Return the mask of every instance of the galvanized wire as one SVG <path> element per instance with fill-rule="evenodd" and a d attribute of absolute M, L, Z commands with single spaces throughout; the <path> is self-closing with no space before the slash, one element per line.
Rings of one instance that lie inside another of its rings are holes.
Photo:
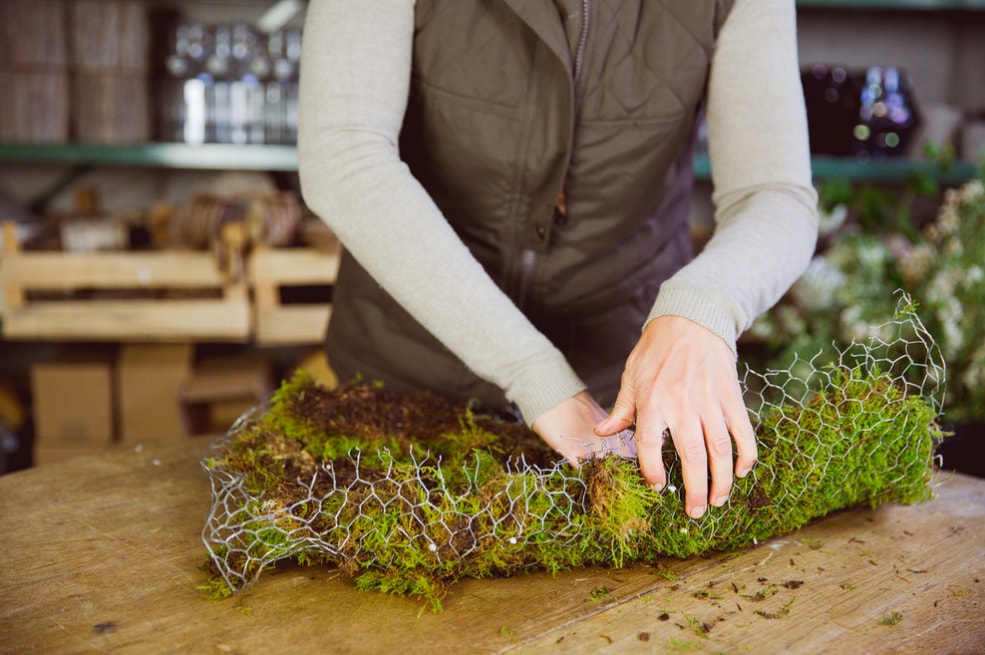
<path fill-rule="evenodd" d="M 437 455 L 411 453 L 409 458 L 383 449 L 369 466 L 365 454 L 355 449 L 336 461 L 318 461 L 308 478 L 290 481 L 290 493 L 274 495 L 251 493 L 244 475 L 223 463 L 238 438 L 257 424 L 268 408 L 260 405 L 242 417 L 202 460 L 211 482 L 212 505 L 201 537 L 217 573 L 233 592 L 249 587 L 263 571 L 282 558 L 333 564 L 350 573 L 407 568 L 406 553 L 419 553 L 413 567 L 440 579 L 508 568 L 500 559 L 529 566 L 551 566 L 538 555 L 543 544 L 581 545 L 591 527 L 592 499 L 585 473 L 562 462 L 544 467 L 518 459 L 495 465 L 479 454 L 458 470 L 448 470 Z M 838 382 L 847 370 L 858 375 L 887 378 L 902 392 L 895 404 L 919 395 L 939 411 L 945 382 L 944 362 L 934 340 L 902 298 L 897 319 L 872 328 L 870 338 L 837 352 L 832 366 L 829 353 L 798 360 L 785 370 L 745 371 L 741 383 L 761 444 L 788 454 L 789 462 L 823 481 L 839 462 L 852 457 L 854 448 L 867 448 L 862 459 L 874 461 L 880 480 L 870 481 L 866 470 L 854 471 L 851 479 L 832 481 L 835 486 L 873 485 L 845 502 L 878 504 L 883 499 L 893 500 L 893 485 L 930 480 L 931 458 L 911 458 L 915 425 L 885 423 L 894 419 L 868 412 L 858 399 L 831 400 L 818 392 Z M 693 553 L 694 543 L 709 550 L 720 544 L 739 545 L 767 537 L 775 525 L 767 522 L 758 532 L 750 526 L 748 514 L 723 508 L 696 522 L 683 515 L 680 464 L 670 445 L 665 450 L 669 486 L 662 494 L 677 501 L 654 503 L 648 527 L 627 526 L 626 535 L 614 537 L 626 548 L 627 559 Z M 769 501 L 779 511 L 811 504 L 817 486 L 781 484 L 786 466 L 758 466 L 752 472 L 747 489 L 771 489 Z M 845 416 L 854 416 L 862 435 L 873 435 L 879 443 L 845 443 L 837 433 Z M 626 442 L 610 441 L 585 454 L 596 456 L 619 452 Z M 769 415 L 798 417 L 794 426 L 763 421 Z M 462 563 L 492 555 L 499 558 L 467 568 Z M 491 471 L 500 471 L 498 487 L 485 484 Z M 831 511 L 831 506 L 820 505 L 816 513 Z M 698 535 L 704 541 L 684 542 Z"/>

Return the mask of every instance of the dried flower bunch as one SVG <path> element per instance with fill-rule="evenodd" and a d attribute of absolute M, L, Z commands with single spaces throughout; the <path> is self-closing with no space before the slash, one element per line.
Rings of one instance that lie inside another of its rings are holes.
<path fill-rule="evenodd" d="M 822 215 L 832 234 L 826 235 L 831 245 L 814 259 L 806 273 L 773 311 L 757 320 L 750 333 L 772 346 L 765 366 L 786 367 L 796 356 L 822 351 L 832 343 L 841 346 L 876 335 L 870 326 L 884 324 L 895 313 L 894 290 L 903 289 L 912 299 L 921 318 L 942 350 L 948 373 L 948 386 L 943 407 L 943 419 L 948 422 L 985 421 L 985 186 L 982 179 L 972 179 L 956 189 L 947 189 L 935 218 L 917 230 L 906 219 L 889 228 L 865 230 L 858 225 L 841 223 L 846 209 L 840 205 Z"/>

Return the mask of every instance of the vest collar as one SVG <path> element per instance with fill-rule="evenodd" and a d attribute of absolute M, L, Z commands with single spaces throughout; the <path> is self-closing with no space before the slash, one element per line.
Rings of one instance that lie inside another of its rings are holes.
<path fill-rule="evenodd" d="M 548 47 L 560 61 L 572 77 L 573 75 L 573 57 L 569 47 L 568 38 L 563 25 L 558 15 L 555 3 L 547 0 L 504 0 L 505 4 L 511 8 L 534 32 Z"/>

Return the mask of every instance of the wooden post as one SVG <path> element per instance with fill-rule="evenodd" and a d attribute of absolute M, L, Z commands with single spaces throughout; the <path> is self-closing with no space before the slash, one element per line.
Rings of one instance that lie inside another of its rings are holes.
<path fill-rule="evenodd" d="M 254 249 L 250 264 L 250 282 L 253 290 L 254 324 L 259 329 L 263 316 L 278 309 L 280 304 L 279 286 L 276 281 L 268 275 L 259 275 L 257 271 L 257 263 L 262 257 L 267 247 L 257 244 Z"/>
<path fill-rule="evenodd" d="M 5 311 L 23 306 L 25 301 L 25 294 L 23 289 L 17 282 L 10 272 L 11 259 L 15 258 L 20 252 L 20 246 L 17 233 L 17 224 L 13 221 L 7 220 L 2 223 L 3 248 L 0 260 L 0 268 L 6 269 L 3 275 L 2 301 L 1 305 Z"/>
<path fill-rule="evenodd" d="M 249 259 L 250 282 L 253 289 L 255 328 L 257 343 L 269 345 L 304 344 L 316 344 L 322 342 L 331 313 L 331 302 L 317 303 L 283 303 L 281 296 L 283 289 L 302 285 L 325 286 L 334 284 L 337 276 L 339 261 L 338 253 L 327 253 L 308 248 L 296 248 L 272 249 L 255 247 Z"/>
<path fill-rule="evenodd" d="M 222 253 L 222 259 L 226 265 L 226 283 L 223 294 L 224 298 L 228 300 L 241 300 L 247 298 L 247 285 L 245 265 L 245 242 L 246 238 L 243 225 L 239 222 L 230 222 L 222 225 L 220 237 L 220 249 Z"/>

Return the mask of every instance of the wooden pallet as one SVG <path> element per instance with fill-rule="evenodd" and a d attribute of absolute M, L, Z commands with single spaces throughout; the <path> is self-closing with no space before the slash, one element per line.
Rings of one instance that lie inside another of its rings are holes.
<path fill-rule="evenodd" d="M 96 253 L 22 252 L 13 222 L 3 224 L 3 252 L 0 262 L 3 296 L 2 337 L 9 340 L 118 341 L 248 341 L 251 335 L 251 312 L 244 270 L 244 241 L 241 226 L 227 225 L 222 240 L 224 271 L 220 268 L 213 252 L 126 252 Z M 37 298 L 37 292 L 55 293 L 65 298 Z"/>
<path fill-rule="evenodd" d="M 340 260 L 340 250 L 326 252 L 310 248 L 282 249 L 257 248 L 250 257 L 248 264 L 250 284 L 253 290 L 255 331 L 255 343 L 263 345 L 293 345 L 322 343 L 332 310 L 330 302 L 288 304 L 282 301 L 281 292 L 285 287 L 298 286 L 329 286 L 335 284 Z"/>

